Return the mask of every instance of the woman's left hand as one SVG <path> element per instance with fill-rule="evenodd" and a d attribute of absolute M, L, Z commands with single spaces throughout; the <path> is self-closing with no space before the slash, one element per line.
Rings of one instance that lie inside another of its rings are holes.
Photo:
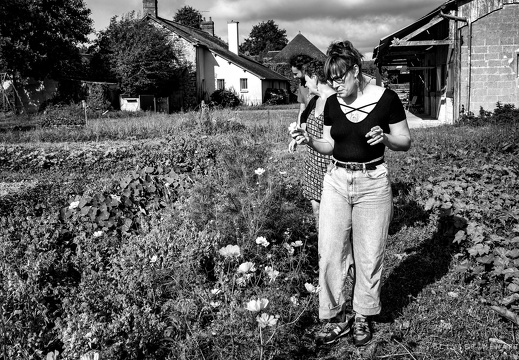
<path fill-rule="evenodd" d="M 290 134 L 295 141 L 298 145 L 305 145 L 309 143 L 309 136 L 306 130 L 305 130 L 301 128 L 297 128 L 290 131 Z"/>
<path fill-rule="evenodd" d="M 370 132 L 368 132 L 364 137 L 369 138 L 367 142 L 370 145 L 375 145 L 383 142 L 385 137 L 385 135 L 383 131 L 380 127 L 381 126 L 376 126 L 372 128 L 371 128 Z"/>

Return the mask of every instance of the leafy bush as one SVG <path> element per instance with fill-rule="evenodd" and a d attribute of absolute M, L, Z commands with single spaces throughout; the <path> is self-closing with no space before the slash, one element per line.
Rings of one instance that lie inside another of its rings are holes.
<path fill-rule="evenodd" d="M 515 104 L 506 104 L 504 105 L 500 102 L 496 102 L 496 107 L 493 112 L 487 111 L 480 107 L 479 116 L 475 116 L 472 112 L 466 114 L 462 113 L 456 125 L 459 126 L 469 125 L 470 126 L 483 126 L 515 123 L 519 122 L 519 109 L 515 109 Z"/>
<path fill-rule="evenodd" d="M 281 89 L 267 88 L 265 94 L 265 99 L 264 103 L 267 105 L 273 105 L 288 104 L 289 100 L 289 95 L 287 90 L 283 89 Z"/>
<path fill-rule="evenodd" d="M 84 111 L 81 105 L 77 104 L 72 104 L 70 105 L 54 105 L 47 107 L 43 116 L 41 123 L 41 127 L 69 126 L 80 126 L 85 125 L 85 118 Z"/>
<path fill-rule="evenodd" d="M 112 108 L 111 103 L 108 99 L 109 93 L 109 89 L 107 85 L 99 84 L 90 85 L 89 93 L 87 99 L 87 104 L 90 109 L 95 110 L 102 112 L 106 110 L 110 110 Z"/>
<path fill-rule="evenodd" d="M 220 89 L 213 92 L 210 96 L 211 106 L 217 106 L 225 108 L 232 108 L 236 107 L 241 104 L 241 100 L 234 90 L 230 89 Z"/>

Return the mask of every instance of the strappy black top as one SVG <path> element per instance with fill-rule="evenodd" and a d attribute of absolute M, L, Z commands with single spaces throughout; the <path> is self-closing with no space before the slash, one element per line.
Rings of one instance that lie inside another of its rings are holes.
<path fill-rule="evenodd" d="M 380 99 L 375 103 L 366 105 L 359 108 L 355 108 L 345 105 L 352 110 L 345 112 L 348 114 L 356 110 L 369 114 L 362 121 L 355 123 L 350 121 L 342 110 L 341 105 L 336 96 L 331 96 L 327 99 L 324 110 L 324 126 L 331 126 L 330 132 L 335 144 L 333 151 L 333 157 L 339 161 L 348 162 L 368 162 L 384 155 L 385 147 L 382 143 L 372 146 L 369 145 L 365 136 L 374 126 L 379 125 L 385 133 L 389 133 L 389 124 L 397 123 L 406 119 L 405 110 L 397 94 L 393 91 L 389 89 L 385 89 Z M 369 113 L 362 108 L 376 104 L 374 108 Z"/>

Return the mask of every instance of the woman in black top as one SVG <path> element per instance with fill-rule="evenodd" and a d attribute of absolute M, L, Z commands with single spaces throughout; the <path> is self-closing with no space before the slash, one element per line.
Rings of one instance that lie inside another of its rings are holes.
<path fill-rule="evenodd" d="M 319 139 L 311 137 L 304 129 L 295 129 L 291 133 L 298 144 L 306 144 L 320 153 L 332 155 L 331 165 L 324 179 L 320 210 L 319 241 L 319 282 L 321 289 L 319 296 L 319 318 L 335 320 L 336 327 L 320 339 L 325 343 L 331 343 L 353 330 L 354 345 L 361 346 L 367 344 L 372 338 L 368 317 L 379 314 L 381 309 L 380 298 L 381 278 L 385 248 L 389 225 L 392 215 L 392 196 L 387 165 L 384 161 L 385 147 L 397 151 L 407 151 L 412 143 L 404 109 L 396 93 L 390 90 L 367 83 L 362 75 L 362 56 L 349 41 L 335 42 L 328 48 L 325 72 L 337 95 L 328 98 L 325 106 L 323 136 Z M 349 264 L 347 260 L 353 252 L 355 273 L 353 297 L 353 308 L 355 316 L 348 316 L 345 312 L 349 296 L 345 292 L 345 283 Z"/>

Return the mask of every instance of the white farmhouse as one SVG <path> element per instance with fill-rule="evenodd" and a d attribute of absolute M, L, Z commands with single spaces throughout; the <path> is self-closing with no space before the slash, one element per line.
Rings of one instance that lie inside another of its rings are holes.
<path fill-rule="evenodd" d="M 239 53 L 238 47 L 239 41 L 239 31 L 238 22 L 228 21 L 228 35 L 229 45 L 214 35 L 214 24 L 211 20 L 202 22 L 200 30 L 162 18 L 157 15 L 157 0 L 143 0 L 144 19 L 170 32 L 173 40 L 177 40 L 175 44 L 180 44 L 187 63 L 191 64 L 191 68 L 185 78 L 187 79 L 181 87 L 175 90 L 171 101 L 184 108 L 194 107 L 203 100 L 208 101 L 211 94 L 218 89 L 232 89 L 238 94 L 245 104 L 254 105 L 263 103 L 267 89 L 289 89 L 289 79 L 277 73 L 249 57 Z"/>

